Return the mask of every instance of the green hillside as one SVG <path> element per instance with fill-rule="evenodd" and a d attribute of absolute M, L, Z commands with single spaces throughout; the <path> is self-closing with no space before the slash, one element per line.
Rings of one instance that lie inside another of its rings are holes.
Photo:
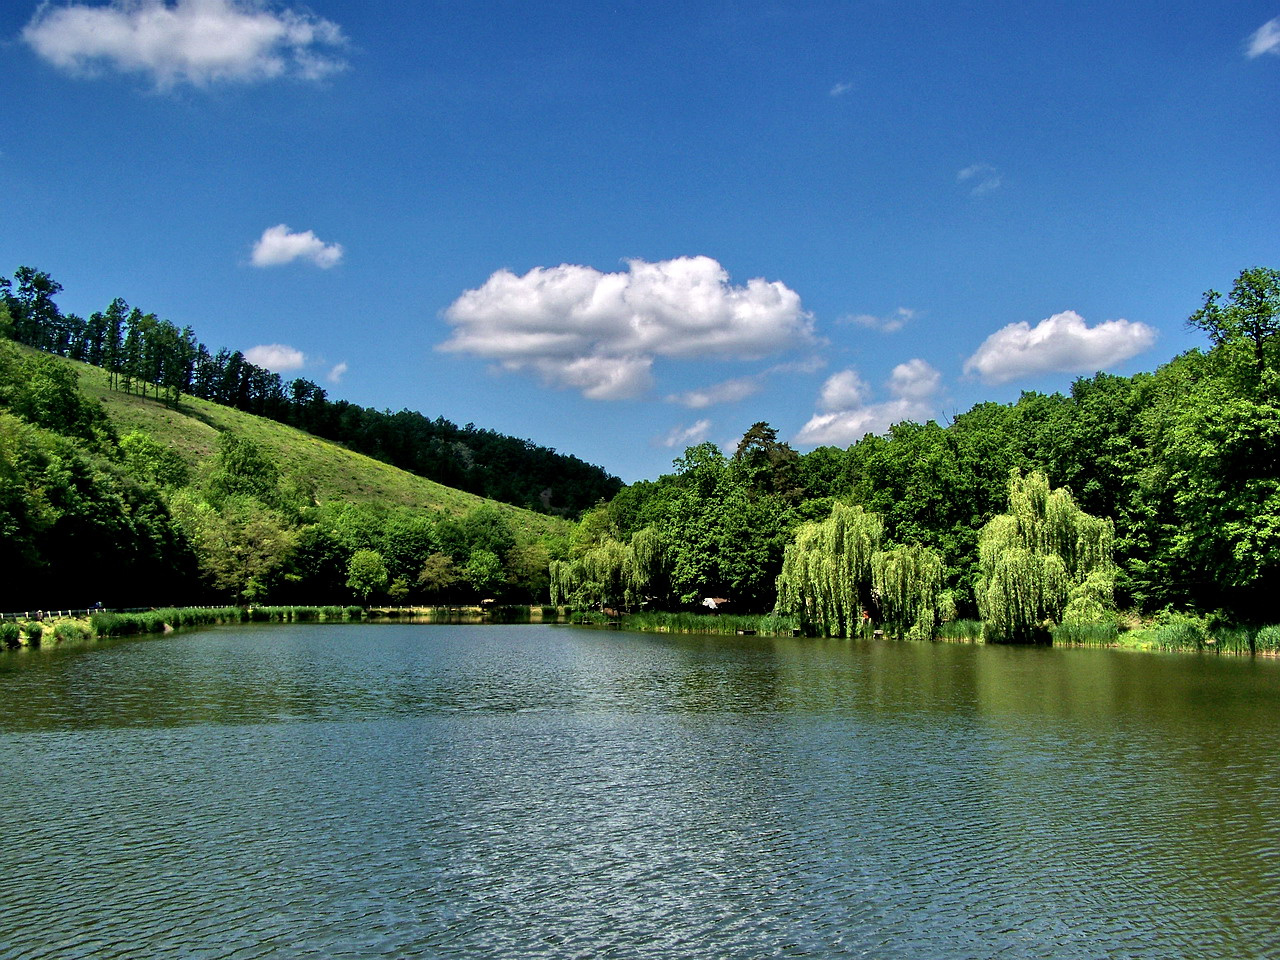
<path fill-rule="evenodd" d="M 549 563 L 564 556 L 571 528 L 567 521 L 447 487 L 277 422 L 188 396 L 173 404 L 111 388 L 106 371 L 0 339 L 0 534 L 7 576 L 0 577 L 0 611 L 85 606 L 98 602 L 113 607 L 222 603 L 471 603 L 483 599 L 536 604 L 547 598 Z"/>
<path fill-rule="evenodd" d="M 318 502 L 341 501 L 385 507 L 419 508 L 459 517 L 485 503 L 499 511 L 525 538 L 538 539 L 567 532 L 569 524 L 561 519 L 490 500 L 431 481 L 285 425 L 204 400 L 184 396 L 175 408 L 155 399 L 110 388 L 107 371 L 78 361 L 62 360 L 77 370 L 81 392 L 102 402 L 119 435 L 139 430 L 178 453 L 195 474 L 216 454 L 218 435 L 226 431 L 251 440 L 269 453 L 285 476 L 301 478 L 313 485 Z"/>

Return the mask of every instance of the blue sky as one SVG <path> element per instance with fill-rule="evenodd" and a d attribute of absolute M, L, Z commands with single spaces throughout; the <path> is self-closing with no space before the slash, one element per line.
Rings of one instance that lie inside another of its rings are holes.
<path fill-rule="evenodd" d="M 62 308 L 86 315 L 118 296 L 291 376 L 314 378 L 336 398 L 487 426 L 597 462 L 629 481 L 666 473 L 687 442 L 731 443 L 756 420 L 767 420 L 798 448 L 848 443 L 897 419 L 947 419 L 983 400 L 1012 401 L 1022 390 L 1063 391 L 1079 373 L 1144 371 L 1203 341 L 1183 324 L 1208 288 L 1226 289 L 1245 266 L 1280 266 L 1280 4 L 924 2 L 599 4 L 182 1 L 5 4 L 0 15 L 0 77 L 9 111 L 0 154 L 0 272 L 35 265 L 63 283 Z"/>

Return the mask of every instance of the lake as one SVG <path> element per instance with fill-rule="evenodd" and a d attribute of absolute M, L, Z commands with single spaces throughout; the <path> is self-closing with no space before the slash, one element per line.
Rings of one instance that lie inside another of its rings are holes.
<path fill-rule="evenodd" d="M 10 958 L 474 958 L 573 957 L 1230 958 L 1280 956 L 1280 662 L 1246 658 L 936 644 L 655 636 L 548 626 L 385 625 L 236 626 L 85 648 L 0 653 L 1 955 Z"/>

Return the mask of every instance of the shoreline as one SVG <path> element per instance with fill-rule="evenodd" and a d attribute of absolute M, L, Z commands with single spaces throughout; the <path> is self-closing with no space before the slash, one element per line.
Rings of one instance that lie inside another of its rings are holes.
<path fill-rule="evenodd" d="M 393 622 L 427 624 L 563 624 L 643 633 L 718 636 L 805 637 L 794 618 L 774 615 L 722 615 L 695 613 L 605 613 L 548 605 L 481 604 L 340 606 L 266 605 L 243 607 L 172 607 L 130 611 L 36 611 L 44 618 L 7 613 L 0 622 L 0 649 L 16 650 L 66 646 L 116 638 L 168 634 L 187 627 L 240 623 L 354 623 Z M 1166 623 L 1156 622 L 1121 631 L 1100 630 L 1097 640 L 1057 638 L 1045 645 L 1085 649 L 1108 649 L 1161 653 L 1189 653 L 1280 658 L 1280 626 L 1208 628 L 1197 619 L 1177 614 Z M 869 628 L 853 639 L 894 641 L 984 644 L 980 623 L 969 621 L 962 632 L 943 633 L 928 640 L 903 640 Z"/>

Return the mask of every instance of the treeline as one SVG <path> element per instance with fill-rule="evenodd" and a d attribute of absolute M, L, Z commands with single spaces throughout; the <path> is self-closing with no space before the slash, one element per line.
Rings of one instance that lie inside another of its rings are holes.
<path fill-rule="evenodd" d="M 1274 622 L 1273 589 L 1280 576 L 1280 271 L 1256 268 L 1242 272 L 1226 299 L 1212 290 L 1188 321 L 1209 335 L 1210 349 L 1189 351 L 1152 372 L 1123 377 L 1101 373 L 1076 380 L 1068 394 L 1024 393 L 1015 404 L 982 403 L 948 424 L 904 422 L 845 448 L 823 447 L 801 456 L 764 423 L 754 425 L 731 456 L 708 443 L 687 450 L 671 475 L 633 485 L 580 521 L 568 556 L 552 570 L 555 597 L 582 605 L 671 610 L 695 607 L 708 598 L 726 599 L 735 612 L 773 611 L 786 552 L 805 523 L 826 522 L 839 502 L 876 517 L 878 547 L 888 558 L 895 548 L 925 548 L 938 558 L 937 589 L 945 594 L 950 616 L 978 618 L 991 582 L 982 564 L 981 532 L 1010 508 L 1011 475 L 1041 473 L 1087 515 L 1109 522 L 1115 570 L 1106 588 L 1116 607 L 1144 614 L 1181 609 L 1243 622 Z M 882 591 L 865 596 L 867 606 L 881 605 Z"/>
<path fill-rule="evenodd" d="M 447 486 L 544 513 L 574 515 L 619 491 L 622 481 L 572 455 L 468 424 L 461 427 L 443 418 L 431 419 L 413 410 L 381 411 L 329 398 L 324 388 L 301 377 L 286 382 L 280 375 L 249 362 L 241 352 L 224 349 L 213 352 L 198 340 L 190 326 L 181 327 L 117 299 L 87 319 L 60 311 L 55 299 L 63 288 L 46 273 L 26 266 L 18 268 L 12 280 L 0 276 L 0 294 L 10 317 L 7 335 L 19 343 L 106 369 L 113 387 L 176 404 L 185 393 L 296 427 Z"/>

